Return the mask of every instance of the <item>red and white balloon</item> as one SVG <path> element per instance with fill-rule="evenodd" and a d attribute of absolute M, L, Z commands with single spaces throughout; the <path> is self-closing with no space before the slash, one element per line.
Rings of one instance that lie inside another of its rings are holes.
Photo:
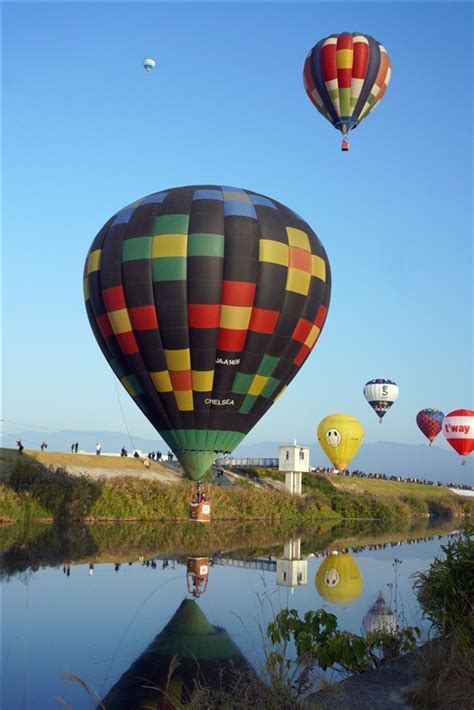
<path fill-rule="evenodd" d="M 452 411 L 444 417 L 442 428 L 444 436 L 456 452 L 462 456 L 468 456 L 474 449 L 474 411 L 466 409 L 458 409 Z"/>

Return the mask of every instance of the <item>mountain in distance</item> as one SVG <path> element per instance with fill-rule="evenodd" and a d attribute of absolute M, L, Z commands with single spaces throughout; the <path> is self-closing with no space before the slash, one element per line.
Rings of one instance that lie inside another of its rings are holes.
<path fill-rule="evenodd" d="M 462 457 L 454 452 L 426 444 L 414 445 L 380 441 L 375 443 L 365 443 L 349 465 L 350 470 L 359 469 L 365 472 L 382 473 L 389 475 L 413 476 L 441 482 L 474 485 L 474 460 L 467 457 L 465 466 L 461 465 Z M 65 430 L 54 432 L 25 431 L 3 436 L 2 446 L 14 448 L 16 439 L 21 439 L 26 448 L 39 449 L 42 441 L 46 441 L 49 451 L 61 451 L 70 452 L 71 444 L 78 441 L 80 451 L 94 452 L 97 442 L 102 443 L 102 453 L 119 453 L 123 445 L 131 452 L 133 448 L 129 435 L 122 432 Z M 278 458 L 279 446 L 290 442 L 265 442 L 238 446 L 231 456 L 241 458 Z M 167 454 L 168 448 L 164 441 L 157 435 L 155 440 L 133 436 L 133 445 L 145 453 L 160 450 L 163 454 Z M 310 445 L 310 460 L 312 466 L 329 467 L 329 462 L 317 443 Z"/>

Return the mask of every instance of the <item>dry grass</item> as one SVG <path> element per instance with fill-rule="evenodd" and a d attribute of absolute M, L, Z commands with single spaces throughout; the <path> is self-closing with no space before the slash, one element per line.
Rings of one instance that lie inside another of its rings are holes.
<path fill-rule="evenodd" d="M 427 498 L 447 499 L 452 500 L 457 498 L 456 494 L 443 487 L 429 486 L 423 484 L 398 482 L 379 479 L 350 478 L 346 479 L 342 477 L 332 475 L 328 477 L 334 486 L 343 490 L 365 492 L 385 498 L 398 499 L 407 495 L 425 500 Z"/>
<path fill-rule="evenodd" d="M 413 707 L 421 710 L 471 710 L 474 706 L 474 653 L 472 647 L 462 647 L 452 639 L 443 638 L 434 641 L 416 652 L 416 659 L 422 679 L 422 686 L 406 695 Z"/>
<path fill-rule="evenodd" d="M 30 456 L 44 466 L 58 468 L 81 467 L 93 470 L 98 468 L 124 472 L 144 471 L 143 461 L 132 457 L 109 456 L 105 455 L 72 454 L 59 452 L 42 452 L 25 450 L 24 453 Z M 169 473 L 169 469 L 158 463 L 150 460 L 150 466 L 149 471 L 156 471 Z"/>

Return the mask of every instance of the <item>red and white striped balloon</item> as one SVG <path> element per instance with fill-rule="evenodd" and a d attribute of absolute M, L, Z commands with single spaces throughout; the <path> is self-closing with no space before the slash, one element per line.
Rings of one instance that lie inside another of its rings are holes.
<path fill-rule="evenodd" d="M 451 412 L 444 417 L 442 427 L 443 433 L 448 442 L 459 455 L 464 456 L 469 455 L 474 449 L 474 411 L 466 409 L 458 409 Z"/>

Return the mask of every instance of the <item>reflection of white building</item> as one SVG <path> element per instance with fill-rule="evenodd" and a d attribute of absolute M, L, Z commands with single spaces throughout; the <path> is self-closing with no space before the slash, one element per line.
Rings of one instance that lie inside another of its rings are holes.
<path fill-rule="evenodd" d="M 276 566 L 276 580 L 278 585 L 289 587 L 293 593 L 295 587 L 307 584 L 307 559 L 301 559 L 301 538 L 291 539 L 284 545 L 284 554 L 282 558 L 277 559 Z"/>
<path fill-rule="evenodd" d="M 397 626 L 397 620 L 394 613 L 386 602 L 381 591 L 380 590 L 378 598 L 370 608 L 364 617 L 362 623 L 365 634 L 380 632 L 389 633 L 395 633 Z"/>
<path fill-rule="evenodd" d="M 302 489 L 302 473 L 310 471 L 309 456 L 309 447 L 302 446 L 298 446 L 295 439 L 293 445 L 284 445 L 279 447 L 279 471 L 285 472 L 285 481 L 287 489 L 293 494 L 301 495 Z"/>

